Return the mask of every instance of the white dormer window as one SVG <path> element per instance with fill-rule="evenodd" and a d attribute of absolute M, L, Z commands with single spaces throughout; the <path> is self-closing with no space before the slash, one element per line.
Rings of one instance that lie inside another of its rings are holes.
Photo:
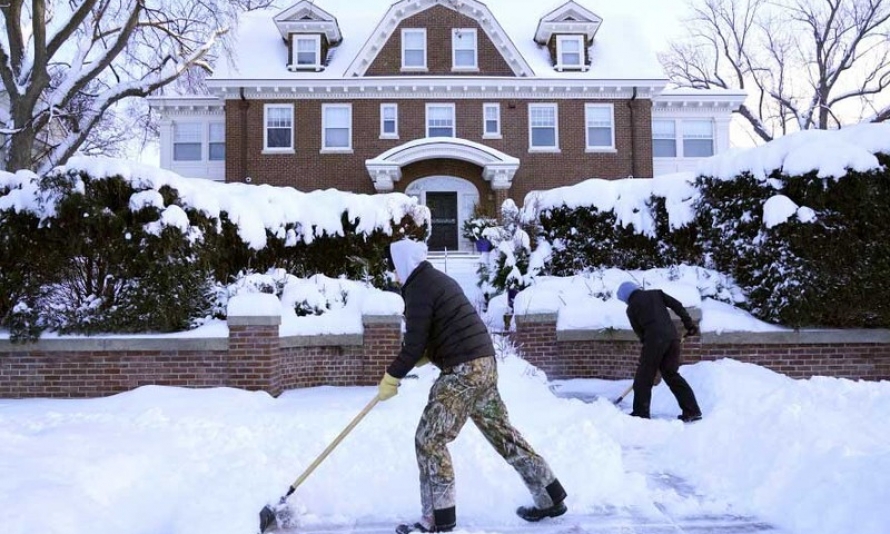
<path fill-rule="evenodd" d="M 556 38 L 557 70 L 570 69 L 575 70 L 584 68 L 584 35 L 558 35 Z"/>
<path fill-rule="evenodd" d="M 321 35 L 293 35 L 292 40 L 293 45 L 291 69 L 313 69 L 317 70 L 321 68 Z"/>
<path fill-rule="evenodd" d="M 426 29 L 419 28 L 413 29 L 402 29 L 402 70 L 426 70 L 427 66 L 427 48 Z"/>
<path fill-rule="evenodd" d="M 477 33 L 475 28 L 457 28 L 452 30 L 452 58 L 453 70 L 478 70 L 477 53 Z"/>

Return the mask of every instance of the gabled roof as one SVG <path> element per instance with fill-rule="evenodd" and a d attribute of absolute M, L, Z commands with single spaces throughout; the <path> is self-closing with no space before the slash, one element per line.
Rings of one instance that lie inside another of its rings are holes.
<path fill-rule="evenodd" d="M 529 77 L 553 80 L 667 80 L 651 44 L 650 35 L 657 35 L 661 18 L 669 3 L 662 0 L 636 0 L 632 2 L 621 2 L 617 0 L 550 0 L 403 0 L 394 4 L 409 7 L 413 5 L 429 6 L 433 2 L 440 2 L 444 5 L 478 8 L 478 13 L 469 11 L 474 18 L 490 14 L 490 28 L 499 27 L 504 33 L 504 50 L 514 50 L 523 68 L 530 69 Z M 267 10 L 247 13 L 241 16 L 234 38 L 234 58 L 220 60 L 209 80 L 211 84 L 235 86 L 251 85 L 259 81 L 301 82 L 339 80 L 353 77 L 346 72 L 371 42 L 377 42 L 381 25 L 390 33 L 386 16 L 396 17 L 390 11 L 394 6 L 392 0 L 314 0 L 313 13 L 323 12 L 335 17 L 342 35 L 342 43 L 330 49 L 326 70 L 320 71 L 287 71 L 288 52 L 273 18 L 310 2 L 302 1 L 285 11 Z M 596 33 L 596 43 L 590 48 L 591 64 L 586 72 L 555 71 L 549 50 L 534 40 L 541 18 L 559 11 L 565 5 L 572 6 L 569 11 L 579 14 L 592 11 L 585 6 L 595 7 L 596 14 L 602 21 Z"/>
<path fill-rule="evenodd" d="M 341 33 L 335 17 L 314 4 L 314 0 L 302 0 L 289 8 L 282 11 L 273 18 L 281 36 L 286 39 L 289 33 L 310 31 L 325 34 L 330 43 L 339 43 L 341 39 Z"/>
<path fill-rule="evenodd" d="M 403 0 L 393 4 L 372 31 L 368 40 L 345 72 L 345 76 L 363 76 L 379 51 L 389 39 L 401 21 L 436 5 L 441 5 L 477 20 L 485 33 L 501 54 L 516 76 L 524 77 L 534 75 L 533 71 L 489 9 L 484 3 L 474 0 Z"/>
<path fill-rule="evenodd" d="M 540 44 L 546 44 L 554 33 L 571 33 L 575 34 L 584 33 L 588 42 L 592 41 L 603 20 L 603 19 L 574 1 L 570 0 L 541 18 L 534 37 L 535 41 Z"/>

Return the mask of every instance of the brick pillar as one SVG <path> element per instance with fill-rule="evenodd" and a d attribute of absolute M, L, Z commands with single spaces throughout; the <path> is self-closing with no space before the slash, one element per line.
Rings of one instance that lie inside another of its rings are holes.
<path fill-rule="evenodd" d="M 509 189 L 495 189 L 493 190 L 495 198 L 494 202 L 495 204 L 495 213 L 497 213 L 499 219 L 500 215 L 500 211 L 501 207 L 505 201 L 509 198 Z"/>
<path fill-rule="evenodd" d="M 282 392 L 280 342 L 279 327 L 281 322 L 280 309 L 280 301 L 274 295 L 266 294 L 238 295 L 229 301 L 227 319 L 229 330 L 229 341 L 227 365 L 228 375 L 227 385 L 250 390 L 264 390 L 275 397 Z"/>
<path fill-rule="evenodd" d="M 377 384 L 384 373 L 386 368 L 400 351 L 402 334 L 401 330 L 402 320 L 401 315 L 363 315 L 363 372 L 359 379 L 361 385 L 372 385 Z"/>
<path fill-rule="evenodd" d="M 564 366 L 560 364 L 557 346 L 557 313 L 541 313 L 539 314 L 515 315 L 515 341 L 518 349 L 519 355 L 531 364 L 545 372 L 552 378 L 564 376 Z"/>

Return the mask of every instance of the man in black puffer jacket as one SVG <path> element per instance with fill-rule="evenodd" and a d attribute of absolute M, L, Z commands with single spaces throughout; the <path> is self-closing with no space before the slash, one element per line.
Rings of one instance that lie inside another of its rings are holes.
<path fill-rule="evenodd" d="M 686 310 L 679 301 L 660 290 L 644 290 L 632 282 L 623 282 L 617 290 L 617 298 L 628 305 L 626 312 L 633 329 L 643 344 L 640 357 L 633 384 L 633 410 L 631 415 L 644 418 L 650 418 L 651 391 L 657 372 L 660 371 L 665 382 L 675 397 L 682 411 L 679 418 L 685 422 L 701 420 L 702 414 L 692 389 L 678 371 L 680 363 L 680 338 L 667 310 L 671 309 L 680 317 L 686 329 L 686 336 L 698 335 L 698 329 Z"/>
<path fill-rule="evenodd" d="M 449 532 L 456 526 L 454 473 L 447 445 L 455 439 L 469 417 L 493 447 L 520 475 L 533 496 L 535 506 L 520 507 L 516 513 L 530 522 L 564 514 L 566 493 L 544 459 L 540 457 L 509 422 L 507 411 L 498 391 L 495 350 L 487 328 L 457 282 L 426 261 L 427 246 L 407 239 L 391 244 L 390 250 L 396 274 L 402 284 L 406 329 L 401 351 L 389 366 L 379 386 L 379 399 L 385 400 L 395 396 L 401 379 L 416 366 L 430 361 L 442 371 L 431 389 L 428 402 L 417 428 L 415 442 L 420 478 L 422 513 L 419 523 L 398 525 L 397 534 L 413 532 Z"/>

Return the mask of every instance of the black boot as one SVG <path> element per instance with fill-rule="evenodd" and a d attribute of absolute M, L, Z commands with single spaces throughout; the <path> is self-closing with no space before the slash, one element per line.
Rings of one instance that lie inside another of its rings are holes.
<path fill-rule="evenodd" d="M 685 413 L 678 416 L 677 418 L 685 423 L 690 423 L 698 421 L 702 419 L 702 413 Z"/>
<path fill-rule="evenodd" d="M 564 489 L 557 479 L 545 488 L 553 503 L 553 505 L 547 508 L 529 507 L 519 507 L 515 512 L 523 519 L 530 522 L 536 522 L 549 517 L 557 517 L 566 513 L 567 508 L 564 502 L 567 495 Z"/>
<path fill-rule="evenodd" d="M 455 507 L 451 507 L 446 509 L 434 510 L 434 524 L 428 527 L 420 522 L 412 524 L 401 524 L 397 526 L 395 530 L 396 534 L 424 533 L 442 533 L 451 532 L 456 526 L 456 514 Z"/>

